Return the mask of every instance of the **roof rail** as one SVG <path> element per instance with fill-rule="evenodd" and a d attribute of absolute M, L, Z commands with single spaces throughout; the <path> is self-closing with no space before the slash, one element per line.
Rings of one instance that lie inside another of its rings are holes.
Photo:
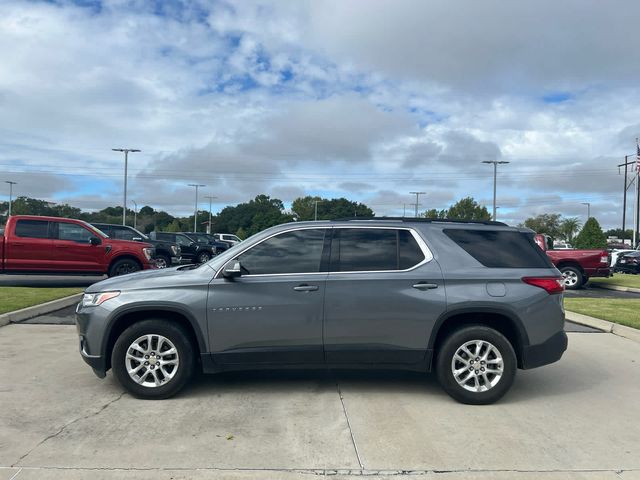
<path fill-rule="evenodd" d="M 498 226 L 508 226 L 506 223 L 497 221 L 483 220 L 452 219 L 421 218 L 405 217 L 348 217 L 346 218 L 335 219 L 331 221 L 375 221 L 379 220 L 384 221 L 417 222 L 428 223 L 465 223 Z"/>

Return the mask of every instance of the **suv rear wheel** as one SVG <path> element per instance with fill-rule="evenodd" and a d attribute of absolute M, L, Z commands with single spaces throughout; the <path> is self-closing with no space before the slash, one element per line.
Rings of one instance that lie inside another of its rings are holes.
<path fill-rule="evenodd" d="M 510 388 L 514 380 L 517 366 L 516 356 L 513 348 L 509 341 L 499 332 L 486 326 L 476 325 L 465 327 L 456 331 L 446 338 L 437 354 L 436 371 L 440 384 L 449 395 L 460 402 L 468 404 L 490 404 L 501 398 Z"/>
<path fill-rule="evenodd" d="M 192 376 L 195 364 L 193 347 L 187 334 L 181 326 L 175 323 L 160 319 L 151 319 L 136 323 L 126 329 L 116 341 L 112 354 L 112 367 L 114 374 L 123 387 L 136 397 L 151 399 L 164 399 L 174 395 L 183 388 Z"/>

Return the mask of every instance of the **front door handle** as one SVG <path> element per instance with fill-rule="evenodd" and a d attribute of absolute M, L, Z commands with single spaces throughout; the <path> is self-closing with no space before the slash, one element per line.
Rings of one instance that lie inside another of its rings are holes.
<path fill-rule="evenodd" d="M 423 290 L 435 289 L 438 288 L 438 284 L 432 283 L 421 282 L 414 284 L 412 287 L 416 289 Z"/>
<path fill-rule="evenodd" d="M 319 287 L 315 285 L 311 285 L 303 284 L 292 288 L 296 291 L 310 292 L 308 291 L 316 291 L 320 288 Z"/>

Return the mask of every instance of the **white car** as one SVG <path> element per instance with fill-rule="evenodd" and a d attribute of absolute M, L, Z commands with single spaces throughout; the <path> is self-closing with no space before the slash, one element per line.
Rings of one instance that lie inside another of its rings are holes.
<path fill-rule="evenodd" d="M 242 241 L 238 236 L 231 234 L 215 233 L 214 236 L 217 240 L 223 241 L 231 244 L 232 246 L 237 244 L 241 242 Z"/>

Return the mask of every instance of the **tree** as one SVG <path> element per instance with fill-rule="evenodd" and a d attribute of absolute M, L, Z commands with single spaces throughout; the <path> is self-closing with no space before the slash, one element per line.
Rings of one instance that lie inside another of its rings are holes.
<path fill-rule="evenodd" d="M 284 205 L 281 200 L 264 195 L 258 195 L 251 201 L 234 206 L 225 207 L 214 219 L 216 229 L 220 232 L 236 232 L 241 228 L 245 231 L 247 236 L 252 235 L 260 231 L 275 225 L 288 222 L 293 220 L 293 216 L 284 212 Z"/>
<path fill-rule="evenodd" d="M 539 234 L 545 234 L 550 236 L 555 239 L 561 237 L 560 225 L 561 219 L 561 214 L 542 214 L 537 216 L 526 219 L 524 223 L 525 227 L 529 228 Z"/>
<path fill-rule="evenodd" d="M 598 222 L 594 217 L 590 217 L 584 225 L 582 229 L 575 239 L 575 247 L 579 249 L 603 249 L 607 247 L 606 237 L 601 228 Z"/>
<path fill-rule="evenodd" d="M 426 218 L 443 219 L 470 220 L 491 220 L 491 216 L 486 207 L 475 201 L 473 197 L 465 197 L 449 207 L 448 209 L 439 210 L 435 209 L 431 209 L 424 212 L 422 216 Z"/>
<path fill-rule="evenodd" d="M 577 217 L 571 217 L 561 220 L 559 226 L 559 232 L 562 236 L 567 242 L 572 243 L 575 235 L 581 227 L 581 223 Z"/>
<path fill-rule="evenodd" d="M 623 239 L 632 238 L 633 234 L 633 230 L 631 229 L 627 229 L 623 231 L 621 228 L 612 229 L 605 231 L 605 236 L 610 237 L 616 237 L 620 239 Z"/>
<path fill-rule="evenodd" d="M 446 218 L 452 219 L 469 220 L 491 220 L 491 216 L 486 207 L 479 204 L 471 197 L 467 197 L 460 200 L 448 209 Z"/>
<path fill-rule="evenodd" d="M 292 203 L 292 210 L 299 221 L 315 220 L 316 202 L 318 202 L 317 206 L 318 220 L 332 220 L 341 218 L 356 217 L 374 217 L 374 211 L 364 204 L 343 198 L 333 199 L 327 199 L 316 196 L 306 196 L 295 199 Z"/>

